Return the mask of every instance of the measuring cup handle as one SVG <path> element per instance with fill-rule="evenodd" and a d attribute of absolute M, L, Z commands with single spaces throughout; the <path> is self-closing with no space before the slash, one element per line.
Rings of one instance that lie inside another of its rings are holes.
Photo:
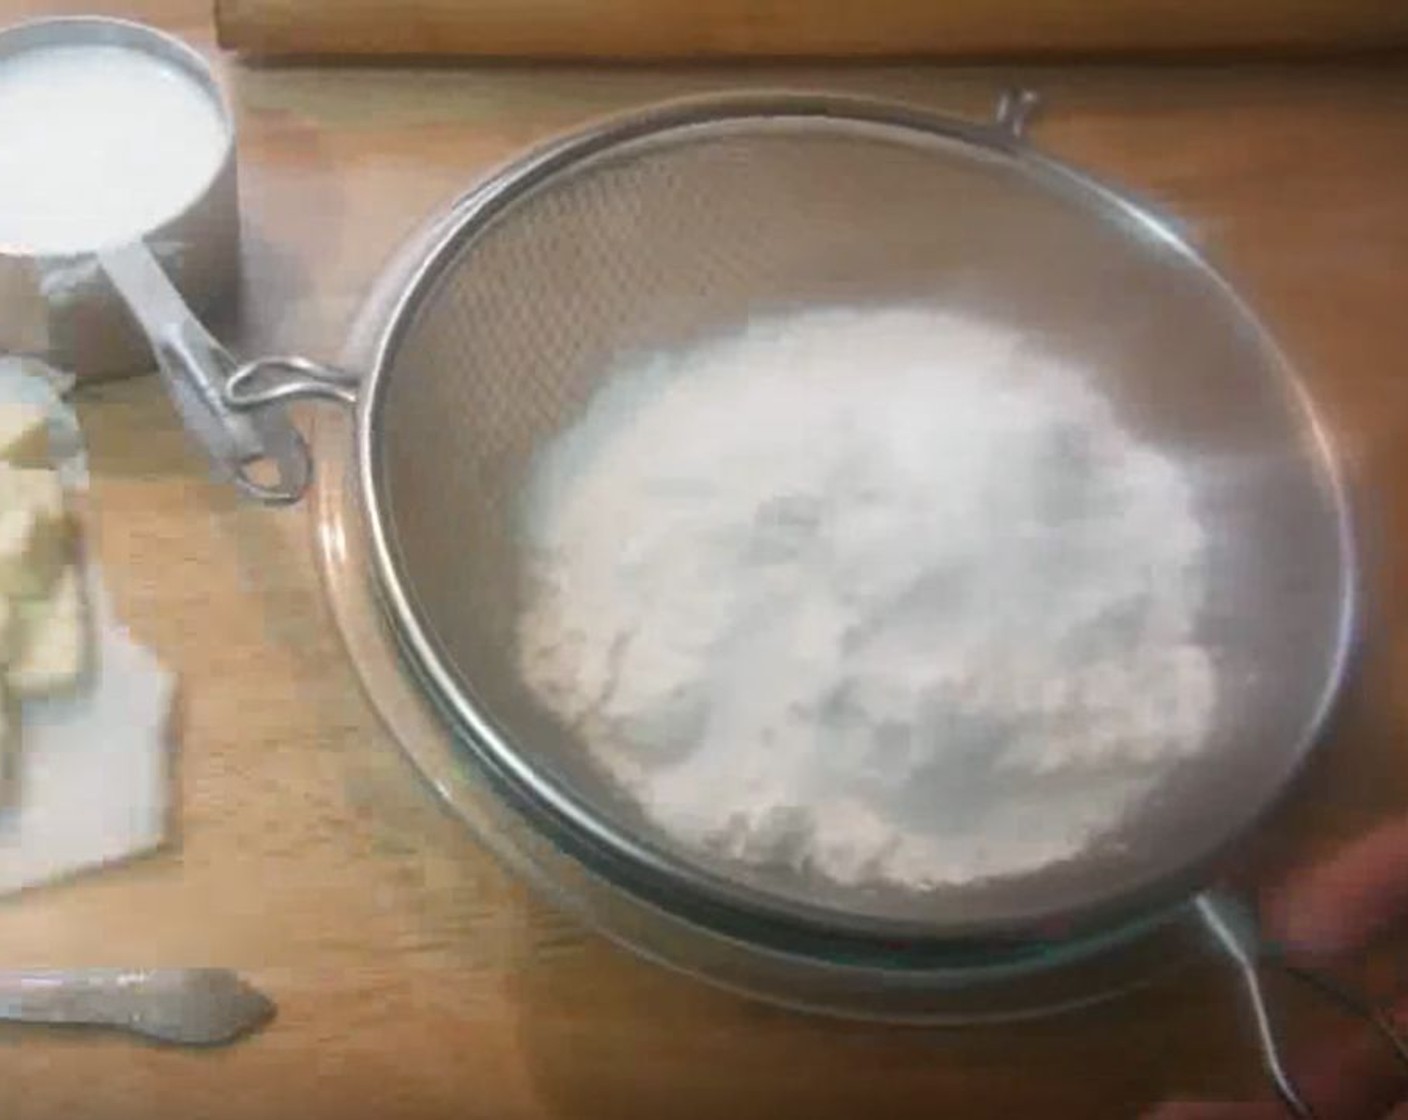
<path fill-rule="evenodd" d="M 267 504 L 286 504 L 299 500 L 311 479 L 311 456 L 306 442 L 286 418 L 272 414 L 256 418 L 245 416 L 226 402 L 223 388 L 236 362 L 192 313 L 146 244 L 139 241 L 99 251 L 97 255 L 100 265 L 148 339 L 169 394 L 191 436 L 197 440 L 221 475 L 232 478 L 247 495 Z M 256 477 L 259 463 L 272 467 L 273 481 L 265 482 Z"/>

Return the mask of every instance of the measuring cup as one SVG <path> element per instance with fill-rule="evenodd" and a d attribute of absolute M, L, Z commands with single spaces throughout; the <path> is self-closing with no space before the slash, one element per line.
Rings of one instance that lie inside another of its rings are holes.
<path fill-rule="evenodd" d="M 263 502 L 294 501 L 307 485 L 310 468 L 306 447 L 288 420 L 275 414 L 244 416 L 224 403 L 222 387 L 237 363 L 196 317 L 233 300 L 239 272 L 239 230 L 235 130 L 231 112 L 211 71 L 197 53 L 181 41 L 147 26 L 110 18 L 78 17 L 39 20 L 0 31 L 0 68 L 27 53 L 59 47 L 90 46 L 120 47 L 166 71 L 174 67 L 208 97 L 227 133 L 223 154 L 213 175 L 168 213 L 125 243 L 55 253 L 0 243 L 0 351 L 32 355 L 84 378 L 149 369 L 153 355 L 181 416 L 220 474 Z M 55 147 L 72 141 L 56 134 Z M 94 182 L 95 199 L 106 184 Z"/>

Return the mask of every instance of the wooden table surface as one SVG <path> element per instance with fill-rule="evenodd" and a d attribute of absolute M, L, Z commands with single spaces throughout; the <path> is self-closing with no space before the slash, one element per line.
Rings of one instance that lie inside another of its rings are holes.
<path fill-rule="evenodd" d="M 178 840 L 156 857 L 0 902 L 0 966 L 215 963 L 244 969 L 279 1002 L 280 1017 L 265 1034 L 229 1050 L 193 1054 L 41 1029 L 0 1028 L 0 1111 L 8 1120 L 290 1117 L 580 1117 L 1129 1116 L 1168 1093 L 1250 1092 L 1260 1080 L 1231 984 L 1216 966 L 1096 1012 L 1000 1030 L 935 1032 L 828 1023 L 757 1006 L 640 963 L 538 902 L 500 870 L 425 793 L 363 699 L 322 602 L 303 511 L 254 511 L 208 480 L 151 377 L 84 390 L 80 404 L 95 463 L 95 544 L 122 618 L 181 675 Z M 1020 76 L 1049 97 L 1037 141 L 1179 213 L 1248 293 L 1302 368 L 1342 444 L 1363 514 L 1369 582 L 1365 655 L 1340 728 L 1306 779 L 1303 794 L 1257 849 L 1266 866 L 1281 868 L 1408 806 L 1408 510 L 1398 492 L 1408 473 L 1408 71 L 1369 67 L 966 70 L 867 68 L 818 71 L 480 68 L 436 71 L 248 69 L 222 61 L 239 113 L 247 295 L 237 348 L 332 355 L 381 259 L 418 220 L 507 153 L 598 113 L 681 91 L 781 81 L 883 92 L 963 112 L 984 112 L 1001 84 Z M 165 24 L 216 57 L 204 5 L 183 0 L 88 5 Z M 0 0 L 0 23 L 56 7 L 32 0 Z M 1388 991 L 1393 970 L 1379 967 L 1368 978 Z"/>

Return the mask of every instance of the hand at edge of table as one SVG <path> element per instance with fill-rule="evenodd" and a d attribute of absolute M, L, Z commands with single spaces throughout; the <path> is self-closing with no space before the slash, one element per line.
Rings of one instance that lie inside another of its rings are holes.
<path fill-rule="evenodd" d="M 1289 954 L 1311 963 L 1353 956 L 1408 917 L 1408 822 L 1407 818 L 1385 825 L 1352 844 L 1272 897 L 1265 908 L 1268 934 Z M 1343 1035 L 1332 1039 L 1292 1073 L 1319 1120 L 1408 1120 L 1408 1078 L 1387 1047 L 1369 1028 L 1346 1019 Z M 1251 1102 L 1167 1102 L 1146 1115 L 1145 1120 L 1283 1120 L 1289 1113 L 1271 1097 Z M 1408 1022 L 1408 1002 L 1394 1010 L 1395 1023 Z"/>

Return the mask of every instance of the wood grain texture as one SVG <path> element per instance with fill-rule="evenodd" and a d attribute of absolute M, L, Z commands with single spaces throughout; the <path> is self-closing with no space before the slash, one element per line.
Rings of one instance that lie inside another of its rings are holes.
<path fill-rule="evenodd" d="M 707 0 L 215 0 L 220 41 L 226 47 L 255 54 L 308 55 L 430 55 L 631 58 L 649 57 L 927 55 L 947 57 L 1081 53 L 1259 50 L 1324 50 L 1377 47 L 1408 41 L 1408 6 L 1392 0 L 1022 0 Z"/>
<path fill-rule="evenodd" d="M 765 1118 L 1129 1118 L 1163 1095 L 1249 1092 L 1261 1084 L 1232 984 L 1217 966 L 1098 1011 L 998 1031 L 928 1032 L 817 1021 L 753 1005 L 634 960 L 531 897 L 476 848 L 419 784 L 366 706 L 322 604 L 302 512 L 246 509 L 206 478 L 151 377 L 91 388 L 80 399 L 95 470 L 93 542 L 122 618 L 181 675 L 178 843 L 150 860 L 0 902 L 0 962 L 8 966 L 215 964 L 243 969 L 280 1003 L 280 1018 L 262 1035 L 230 1050 L 198 1055 L 52 1031 L 0 1029 L 0 1114 L 7 1120 L 329 1120 Z M 262 69 L 225 66 L 239 114 L 247 296 L 235 348 L 331 356 L 380 260 L 422 216 L 519 148 L 599 113 L 723 85 L 788 83 L 865 90 L 968 113 L 986 112 L 996 88 L 1019 79 L 1048 94 L 1035 140 L 1181 215 L 1255 302 L 1305 374 L 1347 456 L 1364 521 L 1370 595 L 1364 654 L 1343 721 L 1288 811 L 1255 845 L 1255 863 L 1275 875 L 1408 804 L 1408 509 L 1400 495 L 1408 469 L 1408 322 L 1403 311 L 1408 262 L 1408 75 L 1389 68 L 677 70 L 495 67 L 437 71 Z M 206 15 L 175 0 L 129 8 L 212 46 Z M 1400 987 L 1392 950 L 1369 971 L 1382 993 Z M 15 0 L 0 0 L 0 22 L 19 13 Z"/>

